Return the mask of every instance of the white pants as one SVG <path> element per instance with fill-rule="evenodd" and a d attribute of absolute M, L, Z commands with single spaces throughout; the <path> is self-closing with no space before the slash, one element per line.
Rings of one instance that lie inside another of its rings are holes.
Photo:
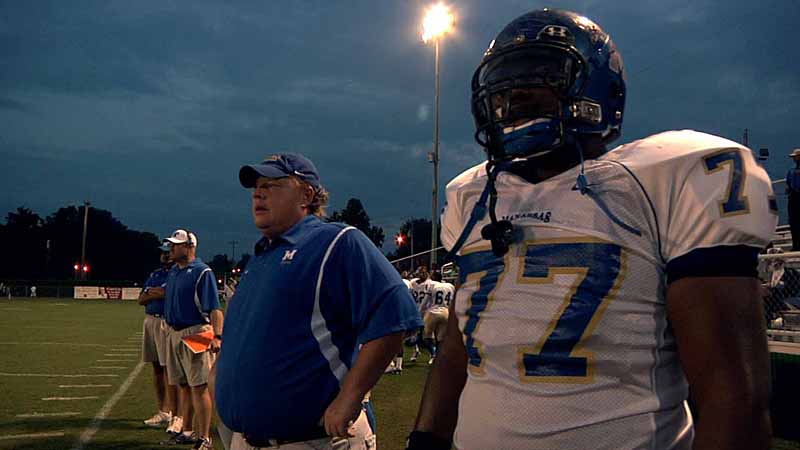
<path fill-rule="evenodd" d="M 278 448 L 286 450 L 377 450 L 376 439 L 368 423 L 365 412 L 364 414 L 363 410 L 349 431 L 354 437 L 346 439 L 344 438 L 326 438 L 292 443 L 275 447 L 253 447 L 248 444 L 241 433 L 235 432 L 231 442 L 230 450 L 254 450 Z"/>

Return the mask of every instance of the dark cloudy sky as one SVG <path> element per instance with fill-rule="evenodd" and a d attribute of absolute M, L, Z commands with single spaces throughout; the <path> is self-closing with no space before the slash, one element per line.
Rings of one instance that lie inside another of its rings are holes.
<path fill-rule="evenodd" d="M 332 196 L 332 207 L 339 210 L 351 196 L 361 199 L 372 219 L 391 236 L 406 217 L 429 217 L 432 168 L 426 157 L 433 135 L 433 49 L 419 40 L 419 24 L 426 2 L 401 0 L 281 1 L 0 1 L 0 215 L 23 204 L 42 215 L 86 199 L 112 213 L 130 227 L 164 236 L 178 226 L 190 227 L 199 234 L 201 257 L 230 251 L 229 240 L 239 241 L 238 255 L 258 238 L 249 215 L 249 194 L 237 184 L 238 167 L 278 151 L 302 152 L 315 161 Z M 797 29 L 800 18 L 800 2 L 793 0 L 653 0 L 540 2 L 513 0 L 453 0 L 458 30 L 443 43 L 441 120 L 442 184 L 480 160 L 483 153 L 474 142 L 469 103 L 469 79 L 487 44 L 508 21 L 536 7 L 553 6 L 576 10 L 594 19 L 611 34 L 625 58 L 629 94 L 622 143 L 668 129 L 694 128 L 740 141 L 744 128 L 749 128 L 751 148 L 768 147 L 772 154 L 766 165 L 773 179 L 784 177 L 791 148 L 800 147 L 800 58 Z"/>

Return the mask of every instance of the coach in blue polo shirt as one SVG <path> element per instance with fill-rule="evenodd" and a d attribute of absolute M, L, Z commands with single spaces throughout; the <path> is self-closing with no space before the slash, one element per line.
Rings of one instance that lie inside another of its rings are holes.
<path fill-rule="evenodd" d="M 174 420 L 168 431 L 175 432 L 174 443 L 196 443 L 195 449 L 212 450 L 210 427 L 212 411 L 211 397 L 207 386 L 212 363 L 214 358 L 211 353 L 218 351 L 223 327 L 223 314 L 220 308 L 215 276 L 211 269 L 196 256 L 198 240 L 195 234 L 183 229 L 178 229 L 166 241 L 171 247 L 170 257 L 175 263 L 168 275 L 164 308 L 165 320 L 170 328 L 167 358 L 167 374 L 170 384 L 179 385 L 179 417 Z M 207 350 L 196 354 L 183 342 L 183 338 L 212 330 L 214 338 Z M 196 437 L 189 432 L 192 422 L 182 418 L 188 418 L 190 401 L 194 409 L 195 421 L 198 427 L 195 431 Z"/>
<path fill-rule="evenodd" d="M 278 154 L 270 157 L 261 163 L 242 167 L 239 176 L 242 186 L 252 189 L 252 212 L 255 224 L 264 236 L 257 244 L 227 311 L 227 324 L 216 369 L 216 406 L 222 421 L 235 432 L 231 449 L 278 446 L 290 449 L 346 447 L 352 449 L 372 448 L 374 438 L 362 409 L 362 398 L 375 384 L 394 355 L 401 348 L 404 332 L 421 327 L 421 321 L 408 291 L 398 274 L 372 242 L 356 228 L 320 221 L 328 195 L 321 185 L 316 168 L 308 159 L 296 154 Z"/>
<path fill-rule="evenodd" d="M 139 304 L 145 306 L 145 318 L 143 322 L 142 361 L 146 363 L 152 363 L 153 371 L 153 382 L 156 394 L 158 412 L 143 423 L 149 426 L 165 426 L 171 421 L 173 411 L 177 414 L 175 405 L 177 394 L 173 386 L 168 385 L 165 366 L 166 362 L 167 328 L 163 318 L 164 314 L 164 300 L 166 283 L 171 264 L 169 257 L 170 248 L 166 244 L 161 247 L 160 261 L 161 267 L 153 271 L 145 282 L 138 299 Z"/>

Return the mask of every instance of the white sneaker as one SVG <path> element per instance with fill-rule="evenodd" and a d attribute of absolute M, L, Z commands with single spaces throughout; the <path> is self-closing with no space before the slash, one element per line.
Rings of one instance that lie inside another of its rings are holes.
<path fill-rule="evenodd" d="M 182 417 L 178 416 L 173 416 L 168 427 L 166 428 L 166 432 L 170 434 L 176 435 L 181 433 L 183 426 L 183 421 Z"/>
<path fill-rule="evenodd" d="M 211 438 L 207 438 L 200 437 L 196 442 L 193 448 L 193 450 L 214 450 Z"/>
<path fill-rule="evenodd" d="M 392 361 L 387 367 L 384 372 L 385 373 L 394 373 L 395 367 L 394 361 Z"/>
<path fill-rule="evenodd" d="M 416 362 L 418 357 L 419 357 L 419 351 L 415 351 L 411 358 L 410 359 L 411 362 Z"/>
<path fill-rule="evenodd" d="M 168 424 L 171 420 L 172 416 L 169 412 L 160 411 L 148 419 L 144 420 L 144 424 L 148 426 L 158 427 L 164 424 Z"/>
<path fill-rule="evenodd" d="M 433 357 L 431 357 L 428 362 L 428 365 L 432 365 L 434 361 L 435 358 Z"/>

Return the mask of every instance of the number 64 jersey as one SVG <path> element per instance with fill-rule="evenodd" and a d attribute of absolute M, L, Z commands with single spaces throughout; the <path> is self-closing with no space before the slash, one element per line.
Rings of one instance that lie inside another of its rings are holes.
<path fill-rule="evenodd" d="M 576 189 L 577 167 L 535 185 L 507 171 L 497 175 L 497 217 L 513 222 L 515 237 L 508 254 L 497 258 L 479 232 L 489 221 L 487 216 L 477 222 L 456 257 L 461 279 L 455 309 L 468 357 L 468 378 L 459 402 L 459 419 L 453 441 L 460 450 L 499 448 L 506 450 L 690 449 L 693 436 L 692 418 L 685 404 L 687 385 L 678 357 L 675 339 L 668 324 L 665 299 L 667 263 L 696 249 L 741 245 L 762 248 L 768 243 L 778 220 L 768 174 L 758 166 L 748 148 L 722 138 L 688 130 L 663 133 L 616 148 L 584 166 L 590 190 L 585 195 Z M 460 236 L 487 181 L 483 163 L 464 172 L 448 184 L 441 240 L 450 250 Z"/>

